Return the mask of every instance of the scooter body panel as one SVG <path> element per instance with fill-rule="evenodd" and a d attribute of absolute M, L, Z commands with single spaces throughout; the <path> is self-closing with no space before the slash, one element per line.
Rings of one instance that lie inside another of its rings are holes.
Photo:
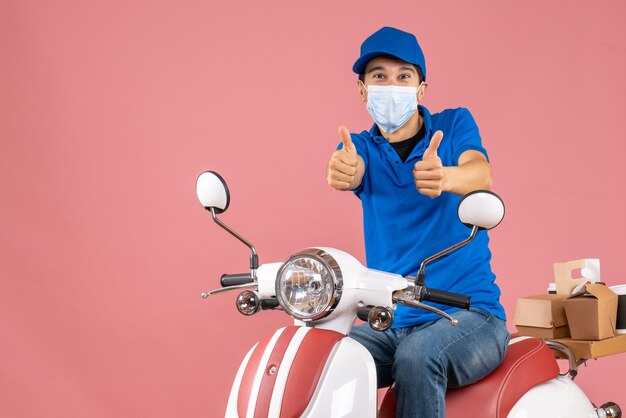
<path fill-rule="evenodd" d="M 253 352 L 257 346 L 256 343 L 247 353 L 239 368 L 233 383 L 230 393 L 227 405 L 225 416 L 227 418 L 237 418 L 238 416 L 237 405 L 239 389 L 241 385 L 241 381 L 246 367 Z"/>
<path fill-rule="evenodd" d="M 350 338 L 345 338 L 338 342 L 327 362 L 314 395 L 303 417 L 312 418 L 338 418 L 342 417 L 367 418 L 375 418 L 377 413 L 377 389 L 375 364 L 371 355 L 362 345 Z"/>
<path fill-rule="evenodd" d="M 560 376 L 536 386 L 524 394 L 510 411 L 507 418 L 532 418 L 539 417 L 562 418 L 597 418 L 597 414 L 593 406 L 585 394 L 569 377 Z"/>
<path fill-rule="evenodd" d="M 329 344 L 328 338 L 325 343 L 312 327 L 290 327 L 277 330 L 272 336 L 268 336 L 268 343 L 260 342 L 248 352 L 237 373 L 230 395 L 225 416 L 229 418 L 263 416 L 279 418 L 294 413 L 285 414 L 285 410 L 301 410 L 301 417 L 350 417 L 375 418 L 377 406 L 376 373 L 374 362 L 369 352 L 356 341 L 337 333 L 337 339 L 328 350 L 328 355 L 318 357 L 316 365 L 309 361 L 305 362 L 308 370 L 318 368 L 321 372 L 315 386 L 308 389 L 304 386 L 310 383 L 310 379 L 300 380 L 289 379 L 290 374 L 296 374 L 296 369 L 303 363 L 298 354 L 315 352 L 324 344 Z M 264 379 L 272 365 L 276 365 L 276 374 L 271 388 L 264 399 L 258 398 L 263 391 Z M 290 393 L 305 393 L 309 390 L 312 395 L 307 403 L 303 403 L 305 396 L 289 397 Z M 279 363 L 272 361 L 281 345 L 284 352 Z M 281 338 L 283 334 L 292 333 L 286 346 Z M 330 331 L 318 331 L 326 334 L 326 338 Z M 263 404 L 265 409 L 259 407 Z"/>

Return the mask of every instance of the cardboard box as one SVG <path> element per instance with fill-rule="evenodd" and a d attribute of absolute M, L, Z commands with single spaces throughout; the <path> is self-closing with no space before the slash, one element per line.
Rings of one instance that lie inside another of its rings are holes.
<path fill-rule="evenodd" d="M 570 335 L 567 319 L 564 308 L 564 299 L 569 295 L 551 294 L 541 294 L 539 295 L 529 296 L 518 299 L 514 317 L 514 322 L 520 335 L 532 336 L 538 338 L 562 338 Z"/>
<path fill-rule="evenodd" d="M 604 285 L 588 283 L 583 290 L 570 296 L 563 301 L 572 339 L 577 340 L 600 340 L 615 336 L 617 312 L 617 304 L 618 298 L 616 294 Z"/>
<path fill-rule="evenodd" d="M 557 294 L 562 294 L 571 295 L 576 288 L 587 282 L 600 282 L 600 259 L 580 259 L 561 263 L 554 263 L 554 276 Z"/>
<path fill-rule="evenodd" d="M 611 286 L 610 289 L 618 295 L 618 305 L 616 327 L 616 334 L 626 334 L 626 285 L 618 285 L 616 286 Z"/>
<path fill-rule="evenodd" d="M 555 341 L 559 342 L 569 347 L 573 352 L 577 360 L 586 359 L 594 359 L 620 353 L 626 352 L 626 335 L 618 335 L 618 336 L 598 341 L 593 341 L 573 340 L 570 338 L 555 339 Z"/>

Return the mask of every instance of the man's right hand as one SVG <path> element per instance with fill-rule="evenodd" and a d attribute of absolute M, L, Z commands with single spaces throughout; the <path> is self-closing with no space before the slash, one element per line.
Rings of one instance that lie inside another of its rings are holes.
<path fill-rule="evenodd" d="M 350 190 L 354 189 L 360 185 L 363 176 L 364 168 L 363 160 L 358 156 L 355 145 L 352 142 L 350 134 L 348 130 L 345 126 L 340 126 L 339 131 L 340 139 L 343 144 L 343 148 L 334 152 L 328 166 L 327 176 L 328 184 L 336 190 Z"/>

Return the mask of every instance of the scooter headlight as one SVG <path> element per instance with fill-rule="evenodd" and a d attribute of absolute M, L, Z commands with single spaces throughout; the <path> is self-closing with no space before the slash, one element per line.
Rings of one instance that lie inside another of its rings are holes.
<path fill-rule="evenodd" d="M 279 303 L 288 314 L 299 320 L 307 321 L 320 319 L 330 314 L 338 304 L 340 299 L 343 285 L 342 276 L 337 262 L 331 255 L 320 249 L 305 249 L 291 256 L 279 269 L 276 282 L 276 293 Z"/>

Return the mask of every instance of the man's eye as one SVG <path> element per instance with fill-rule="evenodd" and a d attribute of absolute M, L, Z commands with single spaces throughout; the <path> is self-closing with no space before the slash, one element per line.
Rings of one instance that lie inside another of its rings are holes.
<path fill-rule="evenodd" d="M 383 76 L 385 75 L 378 73 L 375 74 L 371 77 L 381 79 L 385 77 Z"/>
<path fill-rule="evenodd" d="M 411 78 L 411 75 L 409 74 L 403 74 L 399 77 L 402 79 L 407 79 Z"/>

